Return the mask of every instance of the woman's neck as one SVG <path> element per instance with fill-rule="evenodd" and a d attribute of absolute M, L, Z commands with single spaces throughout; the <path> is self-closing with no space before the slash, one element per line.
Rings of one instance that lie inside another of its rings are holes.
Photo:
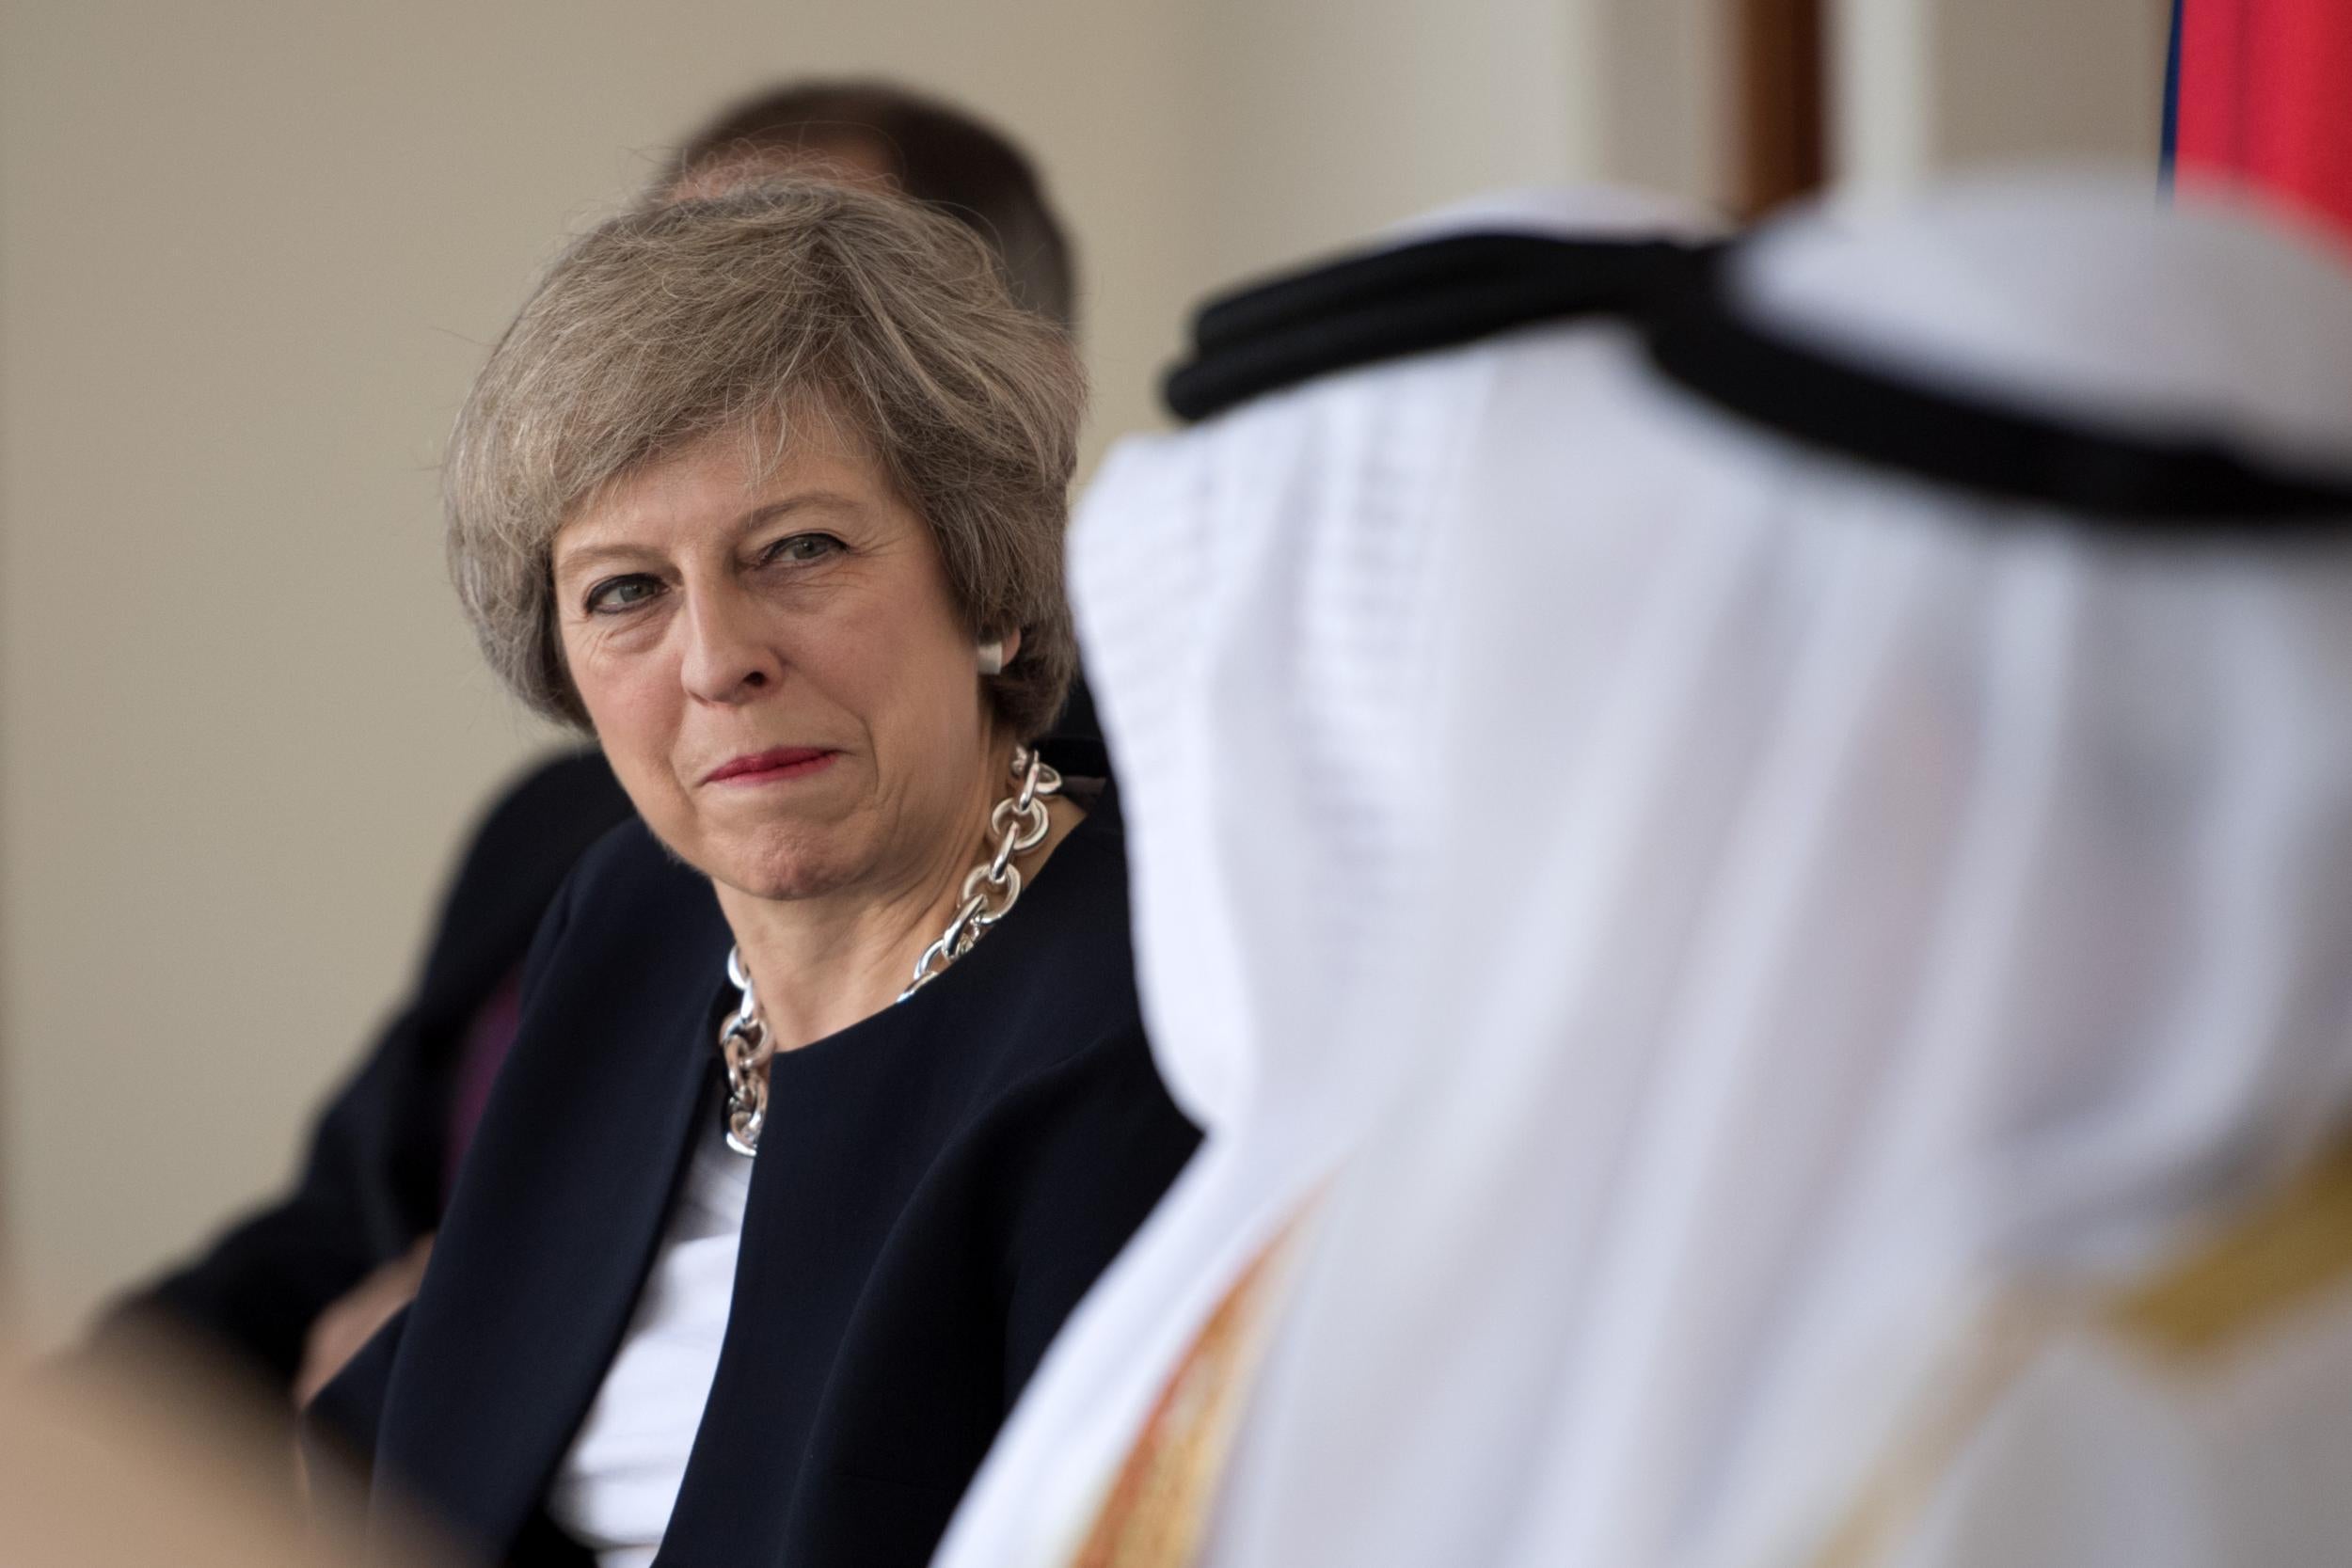
<path fill-rule="evenodd" d="M 956 816 L 961 831 L 940 833 L 929 851 L 886 884 L 864 884 L 812 898 L 762 899 L 723 885 L 717 891 L 777 1051 L 790 1051 L 839 1031 L 894 1004 L 911 980 L 916 958 L 939 937 L 961 904 L 963 880 L 990 845 L 987 823 L 993 805 L 1009 792 L 1011 741 L 991 744 L 966 801 Z M 1083 815 L 1069 801 L 1048 800 L 1051 830 L 1037 849 L 1020 858 L 1024 880 L 1032 877 Z"/>

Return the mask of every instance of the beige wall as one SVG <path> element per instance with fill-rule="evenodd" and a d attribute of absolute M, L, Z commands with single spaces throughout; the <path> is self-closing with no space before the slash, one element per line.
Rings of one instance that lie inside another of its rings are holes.
<path fill-rule="evenodd" d="M 1039 150 L 1084 249 L 1090 355 L 1102 391 L 1093 441 L 1152 419 L 1151 382 L 1175 346 L 1181 309 L 1202 287 L 1486 186 L 1593 171 L 1607 141 L 1602 0 L 1202 0 L 1193 5 L 1062 0 L 408 1 L 401 5 L 6 0 L 0 15 L 0 1197 L 15 1308 L 54 1338 L 104 1291 L 179 1251 L 286 1175 L 307 1114 L 399 991 L 458 831 L 488 788 L 548 738 L 516 718 L 481 672 L 441 579 L 433 485 L 439 439 L 481 354 L 557 239 L 642 180 L 664 145 L 726 94 L 789 71 L 884 71 L 949 93 L 1003 120 Z"/>
<path fill-rule="evenodd" d="M 1936 171 L 2058 155 L 2142 161 L 2153 167 L 2157 155 L 2170 0 L 1832 0 L 1833 50 L 1832 164 L 1841 180 L 1867 188 L 1904 188 Z"/>

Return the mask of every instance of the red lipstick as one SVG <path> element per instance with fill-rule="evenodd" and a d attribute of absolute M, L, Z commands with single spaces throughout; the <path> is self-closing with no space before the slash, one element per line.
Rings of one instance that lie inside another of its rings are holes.
<path fill-rule="evenodd" d="M 765 784 L 814 774 L 831 762 L 837 752 L 817 748 L 784 746 L 735 757 L 708 773 L 702 782 L 706 784 L 732 783 L 749 785 Z"/>

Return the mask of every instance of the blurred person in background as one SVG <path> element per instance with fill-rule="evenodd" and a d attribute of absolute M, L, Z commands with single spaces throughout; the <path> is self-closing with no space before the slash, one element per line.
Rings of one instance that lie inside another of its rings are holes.
<path fill-rule="evenodd" d="M 1635 329 L 1567 321 L 1544 291 L 1586 251 L 1513 262 L 1474 244 L 1496 212 L 1211 307 L 1170 391 L 1198 426 L 1114 450 L 1073 535 L 1073 594 L 1125 792 L 1147 1022 L 1167 1082 L 1206 1132 L 1193 1166 L 1074 1316 L 967 1497 L 937 1565 L 1839 1568 L 2301 1568 L 2342 1561 L 2352 1532 L 2352 280 L 2336 254 L 2269 214 L 2084 174 L 1959 184 L 1893 207 L 1791 215 L 1735 247 L 1712 290 Z M 1272 346 L 1319 341 L 1349 351 L 1238 380 Z M 1248 811 L 1232 813 L 1231 759 L 1247 758 Z"/>
<path fill-rule="evenodd" d="M 236 1225 L 200 1256 L 115 1306 L 97 1335 L 99 1351 L 159 1336 L 221 1354 L 295 1401 L 308 1400 L 416 1289 L 459 1164 L 516 1027 L 517 991 L 525 951 L 557 889 L 588 847 L 629 816 L 628 800 L 597 750 L 556 755 L 502 790 L 485 810 L 433 921 L 422 967 L 405 1002 L 321 1117 L 294 1190 Z M 812 80 L 764 90 L 728 107 L 687 139 L 660 171 L 655 194 L 702 195 L 783 170 L 810 167 L 895 190 L 938 207 L 995 246 L 1016 299 L 1071 333 L 1075 320 L 1071 248 L 1031 161 L 1000 132 L 961 110 L 884 82 Z M 1092 733 L 1082 692 L 1057 731 L 1077 742 Z"/>
<path fill-rule="evenodd" d="M 723 112 L 681 146 L 655 188 L 683 198 L 714 195 L 775 173 L 818 167 L 869 179 L 955 217 L 990 242 L 1015 300 L 1076 336 L 1077 289 L 1072 246 L 1029 158 L 1005 135 L 956 108 L 883 82 L 849 80 L 800 83 L 752 96 Z"/>
<path fill-rule="evenodd" d="M 523 978 L 520 1025 L 415 1298 L 310 1404 L 311 1430 L 360 1455 L 378 1496 L 413 1499 L 481 1557 L 517 1563 L 921 1564 L 1001 1419 L 1065 1315 L 1187 1159 L 1196 1137 L 1155 1077 L 1135 1003 L 1120 817 L 1107 783 L 1060 775 L 1089 753 L 1046 740 L 1077 666 L 1060 565 L 1084 378 L 1066 332 L 1011 298 L 989 246 L 936 211 L 849 182 L 800 178 L 646 206 L 590 231 L 560 258 L 491 356 L 454 432 L 447 478 L 453 576 L 493 669 L 537 712 L 593 732 L 637 813 L 584 859 L 541 927 Z"/>

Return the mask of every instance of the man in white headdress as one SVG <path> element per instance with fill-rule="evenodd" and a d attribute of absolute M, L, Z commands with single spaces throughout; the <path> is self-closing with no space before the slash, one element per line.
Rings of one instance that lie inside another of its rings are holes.
<path fill-rule="evenodd" d="M 1126 792 L 1145 1006 L 1167 1080 L 1209 1135 L 1192 1167 L 1067 1327 L 942 1545 L 940 1564 L 1799 1568 L 1803 1564 L 2279 1565 L 2342 1561 L 2352 1548 L 2352 276 L 2248 212 L 2159 207 L 2139 185 L 2074 177 L 1960 187 L 1890 214 L 1798 216 L 1736 252 L 1709 306 L 1642 334 L 1624 323 L 1481 324 L 1426 278 L 1384 297 L 1410 356 L 1375 361 L 1368 325 L 1310 286 L 1229 313 L 1172 388 L 1205 423 L 1118 451 L 1080 516 L 1074 578 L 1096 685 Z"/>

